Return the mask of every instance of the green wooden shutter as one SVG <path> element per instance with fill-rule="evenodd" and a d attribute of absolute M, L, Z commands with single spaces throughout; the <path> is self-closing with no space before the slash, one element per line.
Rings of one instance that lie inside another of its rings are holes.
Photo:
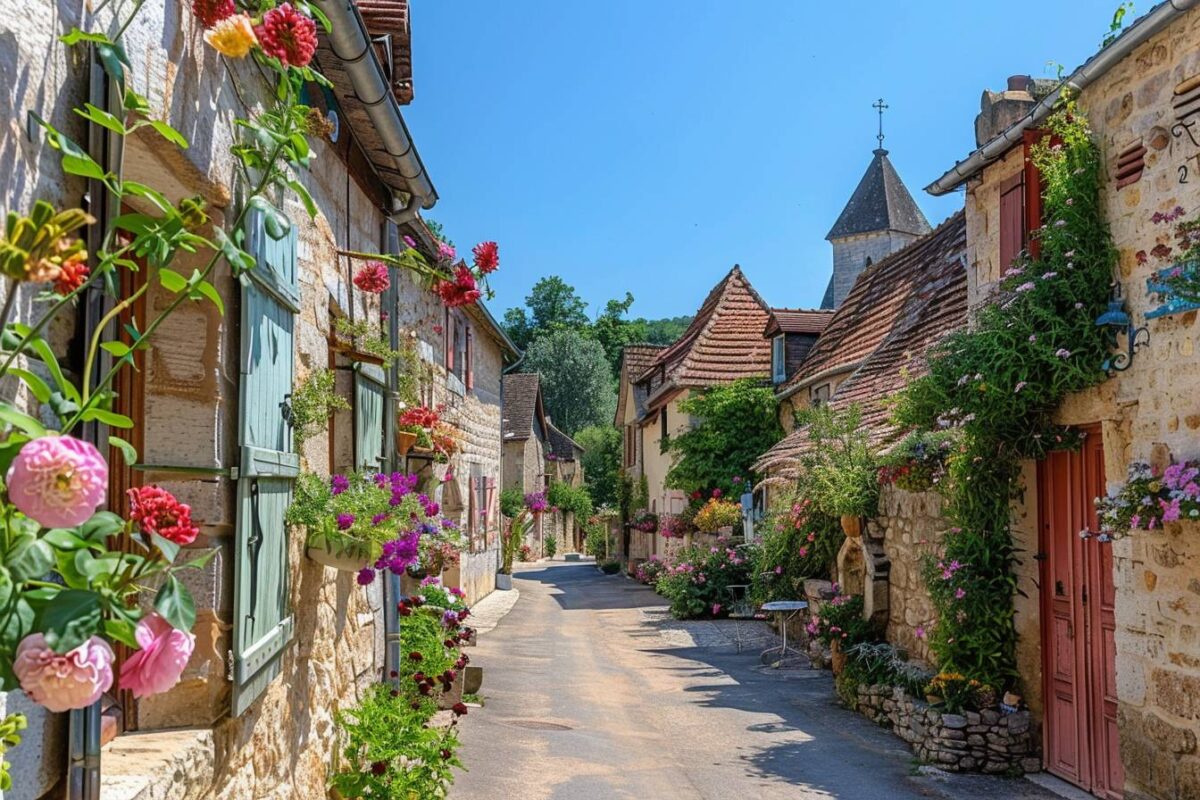
<path fill-rule="evenodd" d="M 249 251 L 256 257 L 256 266 L 241 275 L 241 350 L 239 414 L 239 472 L 237 484 L 237 527 L 234 560 L 235 590 L 232 714 L 236 716 L 244 712 L 278 674 L 283 651 L 293 636 L 293 620 L 289 607 L 288 542 L 284 516 L 299 469 L 299 456 L 292 451 L 292 435 L 283 413 L 294 381 L 294 324 L 299 302 L 295 227 L 278 242 L 265 234 L 259 214 L 251 214 L 248 226 Z"/>
<path fill-rule="evenodd" d="M 356 364 L 355 381 L 355 403 L 354 408 L 356 468 L 378 470 L 383 469 L 383 437 L 385 400 L 387 395 L 384 371 L 379 366 L 360 362 Z"/>

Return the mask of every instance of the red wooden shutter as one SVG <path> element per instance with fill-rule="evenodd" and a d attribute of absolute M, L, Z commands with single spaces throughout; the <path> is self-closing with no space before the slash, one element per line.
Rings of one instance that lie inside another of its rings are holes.
<path fill-rule="evenodd" d="M 445 366 L 448 371 L 453 372 L 454 366 L 454 354 L 452 321 L 449 308 L 444 310 L 444 324 L 443 329 L 445 360 Z"/>
<path fill-rule="evenodd" d="M 496 496 L 496 479 L 492 478 L 486 478 L 486 483 L 485 522 L 485 532 L 490 533 L 492 528 L 491 522 L 496 518 L 494 513 Z"/>
<path fill-rule="evenodd" d="M 1040 254 L 1040 240 L 1028 235 L 1042 226 L 1042 182 L 1040 173 L 1032 159 L 1032 147 L 1048 135 L 1044 130 L 1026 130 L 1023 134 L 1024 170 L 1024 188 L 1025 230 L 1030 255 L 1036 259 Z"/>
<path fill-rule="evenodd" d="M 468 481 L 467 527 L 469 536 L 471 540 L 471 549 L 474 550 L 474 537 L 477 532 L 476 522 L 477 516 L 476 489 L 476 479 L 472 477 Z"/>
<path fill-rule="evenodd" d="M 473 364 L 472 335 L 471 328 L 467 326 L 465 332 L 465 348 L 464 371 L 464 382 L 467 390 L 473 389 Z"/>
<path fill-rule="evenodd" d="M 1002 182 L 1000 192 L 1000 228 L 999 232 L 1000 262 L 1001 273 L 1010 268 L 1027 245 L 1027 235 L 1025 213 L 1025 194 L 1024 173 L 1023 171 Z"/>

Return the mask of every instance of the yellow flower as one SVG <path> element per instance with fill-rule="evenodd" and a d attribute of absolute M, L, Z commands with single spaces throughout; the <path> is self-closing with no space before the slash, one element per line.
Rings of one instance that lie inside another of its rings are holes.
<path fill-rule="evenodd" d="M 234 58 L 242 58 L 258 43 L 251 18 L 245 14 L 236 14 L 218 22 L 214 27 L 205 32 L 204 38 L 207 43 L 221 54 Z"/>

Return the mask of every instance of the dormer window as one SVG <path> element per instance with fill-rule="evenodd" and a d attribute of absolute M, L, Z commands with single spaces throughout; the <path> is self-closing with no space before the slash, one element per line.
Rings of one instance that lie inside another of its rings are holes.
<path fill-rule="evenodd" d="M 786 363 L 786 352 L 785 335 L 781 333 L 773 338 L 772 343 L 772 372 L 773 382 L 777 384 L 784 382 L 787 376 Z"/>

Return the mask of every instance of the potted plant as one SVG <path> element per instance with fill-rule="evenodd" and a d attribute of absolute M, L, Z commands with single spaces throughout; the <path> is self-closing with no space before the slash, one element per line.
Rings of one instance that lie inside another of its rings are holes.
<path fill-rule="evenodd" d="M 631 524 L 634 529 L 642 532 L 653 533 L 658 530 L 659 522 L 658 516 L 653 512 L 643 509 L 635 515 Z"/>
<path fill-rule="evenodd" d="M 878 507 L 879 475 L 875 456 L 861 422 L 861 414 L 856 406 L 844 411 L 835 411 L 824 405 L 798 414 L 797 423 L 806 425 L 811 448 L 800 458 L 806 494 L 818 511 L 840 519 L 844 531 L 848 537 L 860 537 L 862 530 L 862 519 L 876 516 Z"/>
<path fill-rule="evenodd" d="M 729 500 L 721 499 L 717 493 L 707 501 L 695 515 L 694 524 L 699 531 L 711 534 L 720 533 L 731 533 L 734 525 L 741 521 L 742 513 L 740 504 Z"/>

